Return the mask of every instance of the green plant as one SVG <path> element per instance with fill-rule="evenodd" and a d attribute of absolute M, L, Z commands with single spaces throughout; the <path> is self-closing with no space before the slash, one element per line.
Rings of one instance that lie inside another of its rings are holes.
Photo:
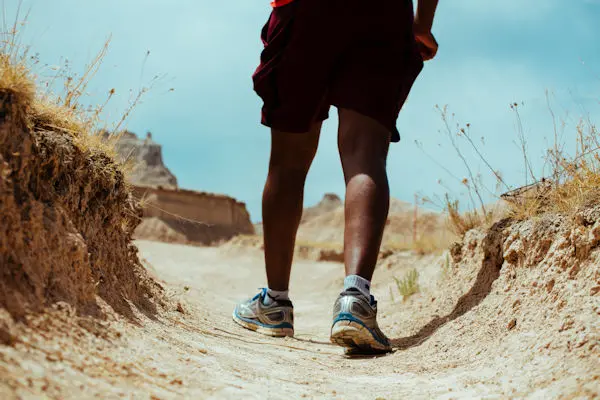
<path fill-rule="evenodd" d="M 403 300 L 405 300 L 409 297 L 419 292 L 420 288 L 419 289 L 418 279 L 419 275 L 416 269 L 411 269 L 400 281 L 398 278 L 394 277 L 399 293 L 403 296 Z"/>
<path fill-rule="evenodd" d="M 450 271 L 450 257 L 448 253 L 446 253 L 446 255 L 441 267 L 442 273 L 441 271 L 442 276 L 442 280 L 446 280 L 448 278 Z"/>

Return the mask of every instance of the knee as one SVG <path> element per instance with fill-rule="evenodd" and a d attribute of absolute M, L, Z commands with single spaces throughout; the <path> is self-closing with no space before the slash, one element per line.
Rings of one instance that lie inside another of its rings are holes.
<path fill-rule="evenodd" d="M 295 153 L 297 154 L 282 154 L 272 156 L 269 165 L 269 177 L 270 181 L 277 184 L 282 187 L 303 187 L 305 181 L 313 158 L 308 155 L 304 155 Z"/>
<path fill-rule="evenodd" d="M 271 148 L 271 158 L 269 164 L 269 171 L 277 171 L 290 176 L 301 176 L 307 174 L 317 151 L 319 140 L 320 124 L 313 128 L 310 132 L 299 134 L 289 133 L 274 131 L 272 135 Z"/>
<path fill-rule="evenodd" d="M 303 185 L 305 181 L 311 165 L 312 158 L 305 157 L 307 158 L 296 156 L 284 157 L 272 157 L 269 167 L 269 178 L 284 186 L 296 186 Z"/>
<path fill-rule="evenodd" d="M 340 110 L 340 124 L 338 138 L 338 148 L 342 162 L 350 161 L 371 164 L 384 165 L 387 157 L 391 134 L 384 126 L 369 118 L 348 110 Z"/>
<path fill-rule="evenodd" d="M 317 146 L 313 143 L 295 142 L 290 141 L 285 143 L 280 143 L 274 142 L 272 148 L 269 166 L 270 171 L 279 173 L 290 178 L 306 176 L 309 170 L 315 155 Z"/>
<path fill-rule="evenodd" d="M 345 136 L 339 138 L 338 147 L 340 156 L 344 170 L 352 169 L 369 170 L 385 168 L 387 157 L 387 147 L 383 144 L 375 142 L 369 132 L 352 132 L 350 129 Z"/>

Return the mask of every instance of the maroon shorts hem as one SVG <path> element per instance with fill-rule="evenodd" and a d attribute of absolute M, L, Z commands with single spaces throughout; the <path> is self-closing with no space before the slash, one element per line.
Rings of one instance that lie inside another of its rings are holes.
<path fill-rule="evenodd" d="M 400 142 L 401 139 L 399 131 L 396 125 L 397 116 L 392 122 L 382 116 L 360 107 L 356 107 L 349 103 L 347 104 L 335 102 L 333 105 L 339 109 L 341 108 L 353 111 L 376 121 L 389 131 L 391 135 L 391 142 L 394 143 Z"/>
<path fill-rule="evenodd" d="M 309 131 L 315 124 L 324 122 L 329 118 L 329 114 L 321 115 L 316 118 L 308 123 L 304 123 L 292 122 L 288 120 L 279 120 L 271 118 L 266 118 L 264 111 L 260 122 L 264 126 L 278 131 L 290 133 L 305 133 Z"/>

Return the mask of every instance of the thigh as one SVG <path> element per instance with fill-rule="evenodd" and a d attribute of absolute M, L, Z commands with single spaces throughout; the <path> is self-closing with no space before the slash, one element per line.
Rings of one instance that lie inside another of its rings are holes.
<path fill-rule="evenodd" d="M 270 165 L 275 166 L 284 167 L 288 169 L 295 169 L 308 170 L 317 151 L 322 123 L 315 123 L 307 132 L 299 133 L 285 132 L 273 129 L 271 135 L 271 154 Z"/>
<path fill-rule="evenodd" d="M 377 163 L 381 162 L 385 163 L 387 156 L 391 138 L 391 134 L 388 129 L 376 120 L 372 118 L 350 109 L 340 108 L 339 113 L 338 146 L 341 159 L 345 170 L 349 161 L 365 163 Z"/>

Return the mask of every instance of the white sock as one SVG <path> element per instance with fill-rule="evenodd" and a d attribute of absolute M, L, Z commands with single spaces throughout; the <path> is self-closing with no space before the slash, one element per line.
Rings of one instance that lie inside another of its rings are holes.
<path fill-rule="evenodd" d="M 370 298 L 370 290 L 371 282 L 364 278 L 360 276 L 356 275 L 350 275 L 345 278 L 344 283 L 344 290 L 347 290 L 351 288 L 354 288 L 360 291 L 364 295 L 368 298 Z"/>
<path fill-rule="evenodd" d="M 269 305 L 273 303 L 278 300 L 289 300 L 289 290 L 283 291 L 276 291 L 271 289 L 267 289 L 267 293 L 263 301 L 264 306 L 265 305 Z"/>

